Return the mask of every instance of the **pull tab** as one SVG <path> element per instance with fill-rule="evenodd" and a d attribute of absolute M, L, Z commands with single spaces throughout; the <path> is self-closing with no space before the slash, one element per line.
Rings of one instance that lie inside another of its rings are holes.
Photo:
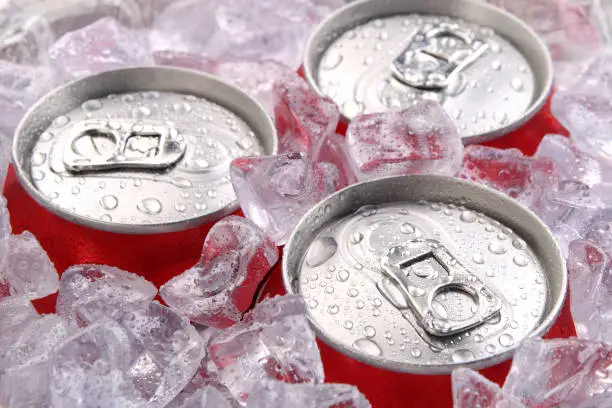
<path fill-rule="evenodd" d="M 169 168 L 178 162 L 186 152 L 186 146 L 177 130 L 160 122 L 149 121 L 145 122 L 124 119 L 103 121 L 94 119 L 74 122 L 68 131 L 68 137 L 64 150 L 63 161 L 68 170 L 74 172 L 82 172 L 127 169 L 143 169 L 152 170 Z"/>
<path fill-rule="evenodd" d="M 404 245 L 391 248 L 381 261 L 381 266 L 384 273 L 394 284 L 406 301 L 402 302 L 398 298 L 399 292 L 392 295 L 393 303 L 400 306 L 404 303 L 413 313 L 419 325 L 429 334 L 435 336 L 448 336 L 462 332 L 484 323 L 499 313 L 502 306 L 502 298 L 477 277 L 460 264 L 458 260 L 439 242 L 434 240 L 413 240 Z M 474 305 L 465 319 L 459 320 L 450 319 L 433 306 L 437 297 L 451 294 L 451 292 L 459 292 L 470 297 Z"/>
<path fill-rule="evenodd" d="M 426 89 L 439 90 L 446 88 L 449 84 L 450 78 L 456 75 L 480 57 L 489 47 L 488 43 L 474 32 L 457 24 L 441 23 L 434 26 L 428 25 L 420 29 L 414 36 L 409 44 L 394 61 L 391 68 L 395 78 L 410 87 Z"/>

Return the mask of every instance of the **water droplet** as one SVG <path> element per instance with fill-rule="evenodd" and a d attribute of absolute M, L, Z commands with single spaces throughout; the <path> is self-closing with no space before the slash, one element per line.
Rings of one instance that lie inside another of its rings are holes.
<path fill-rule="evenodd" d="M 74 195 L 78 195 L 80 192 L 80 188 L 76 186 L 74 186 L 71 190 L 72 194 Z"/>
<path fill-rule="evenodd" d="M 426 293 L 426 291 L 424 289 L 412 286 L 408 286 L 408 290 L 409 294 L 415 297 L 420 297 L 425 295 Z"/>
<path fill-rule="evenodd" d="M 111 210 L 115 209 L 118 205 L 118 198 L 113 195 L 106 195 L 101 198 L 100 202 L 100 206 L 105 209 L 107 210 Z"/>
<path fill-rule="evenodd" d="M 343 59 L 343 57 L 340 53 L 333 51 L 331 51 L 327 53 L 327 54 L 322 60 L 320 65 L 320 69 L 323 70 L 330 70 L 334 69 L 339 66 Z"/>
<path fill-rule="evenodd" d="M 497 123 L 501 124 L 505 124 L 507 121 L 507 116 L 506 112 L 501 111 L 497 111 L 493 113 L 493 118 Z"/>
<path fill-rule="evenodd" d="M 368 56 L 364 58 L 363 63 L 364 65 L 369 66 L 367 65 L 372 65 L 374 62 L 374 58 L 372 56 Z"/>
<path fill-rule="evenodd" d="M 348 290 L 347 294 L 351 297 L 357 297 L 359 295 L 359 291 L 357 289 L 353 288 L 352 288 Z"/>
<path fill-rule="evenodd" d="M 376 331 L 374 327 L 370 326 L 365 326 L 363 330 L 364 335 L 367 337 L 371 338 L 375 336 L 376 335 Z"/>
<path fill-rule="evenodd" d="M 382 306 L 382 302 L 380 298 L 375 298 L 373 301 L 373 306 L 377 308 L 381 306 Z"/>
<path fill-rule="evenodd" d="M 43 164 L 46 160 L 46 154 L 41 152 L 35 152 L 32 156 L 31 160 L 31 164 L 34 166 L 39 166 Z"/>
<path fill-rule="evenodd" d="M 162 205 L 160 201 L 154 198 L 146 198 L 138 203 L 137 207 L 140 212 L 151 215 L 158 214 L 162 211 Z"/>
<path fill-rule="evenodd" d="M 484 337 L 482 335 L 478 334 L 477 333 L 474 337 L 474 341 L 478 343 L 483 341 L 484 339 Z"/>
<path fill-rule="evenodd" d="M 175 103 L 172 107 L 175 113 L 180 114 L 189 113 L 192 109 L 192 105 L 186 102 L 181 102 L 183 103 Z"/>
<path fill-rule="evenodd" d="M 512 245 L 517 249 L 524 249 L 526 245 L 525 246 L 525 242 L 517 238 L 512 241 Z"/>
<path fill-rule="evenodd" d="M 368 354 L 375 356 L 382 356 L 382 351 L 378 345 L 373 341 L 369 339 L 365 338 L 361 338 L 354 342 L 354 346 L 360 350 Z"/>
<path fill-rule="evenodd" d="M 365 306 L 365 302 L 361 300 L 357 300 L 356 304 L 356 308 L 359 309 L 363 309 Z"/>
<path fill-rule="evenodd" d="M 478 264 L 484 264 L 485 261 L 483 255 L 479 253 L 475 253 L 472 258 L 473 261 Z"/>
<path fill-rule="evenodd" d="M 312 243 L 310 247 L 306 256 L 306 264 L 311 267 L 316 267 L 324 263 L 332 257 L 336 253 L 337 249 L 337 243 L 333 237 L 324 237 L 318 239 Z"/>
<path fill-rule="evenodd" d="M 45 173 L 39 170 L 33 170 L 31 174 L 32 174 L 32 179 L 35 181 L 40 181 L 44 179 L 45 177 Z"/>
<path fill-rule="evenodd" d="M 524 89 L 524 85 L 523 81 L 519 78 L 515 78 L 511 80 L 511 86 L 515 91 L 520 92 Z"/>
<path fill-rule="evenodd" d="M 338 305 L 332 304 L 334 305 L 330 305 L 327 310 L 329 314 L 335 315 L 336 314 L 339 312 L 339 308 Z"/>
<path fill-rule="evenodd" d="M 492 344 L 488 344 L 485 348 L 486 351 L 491 354 L 495 352 L 496 351 L 496 347 L 493 345 Z"/>
<path fill-rule="evenodd" d="M 193 186 L 192 182 L 189 180 L 184 178 L 176 177 L 178 178 L 174 178 L 171 180 L 172 184 L 178 187 L 183 188 L 188 188 Z"/>
<path fill-rule="evenodd" d="M 496 71 L 497 71 L 501 70 L 502 66 L 502 65 L 501 61 L 497 60 L 496 60 L 491 63 L 491 68 Z"/>
<path fill-rule="evenodd" d="M 405 223 L 400 226 L 400 232 L 404 233 L 405 234 L 413 234 L 416 230 L 415 226 L 409 223 Z"/>
<path fill-rule="evenodd" d="M 442 207 L 441 205 L 437 203 L 432 203 L 434 204 L 431 204 L 430 208 L 434 211 L 439 211 L 443 208 Z"/>
<path fill-rule="evenodd" d="M 499 343 L 504 347 L 509 347 L 513 345 L 514 343 L 514 339 L 511 335 L 507 334 L 502 334 L 499 338 Z"/>
<path fill-rule="evenodd" d="M 451 357 L 452 361 L 456 363 L 460 363 L 472 361 L 475 357 L 474 353 L 471 351 L 467 349 L 460 349 L 452 353 Z"/>
<path fill-rule="evenodd" d="M 102 104 L 99 100 L 93 99 L 95 100 L 89 100 L 84 102 L 81 106 L 83 110 L 87 112 L 91 112 L 96 111 L 102 108 Z"/>
<path fill-rule="evenodd" d="M 461 221 L 468 223 L 471 223 L 475 221 L 476 219 L 476 215 L 474 212 L 467 210 L 465 211 L 463 211 L 460 216 Z"/>
<path fill-rule="evenodd" d="M 363 240 L 364 236 L 361 232 L 355 232 L 350 236 L 349 240 L 351 244 L 356 245 L 360 243 Z"/>
<path fill-rule="evenodd" d="M 216 198 L 217 196 L 217 192 L 214 190 L 210 190 L 207 192 L 207 196 L 210 198 Z"/>
<path fill-rule="evenodd" d="M 152 115 L 152 111 L 148 107 L 144 106 L 140 106 L 133 110 L 133 113 L 134 117 L 139 118 L 147 118 L 151 116 Z"/>
<path fill-rule="evenodd" d="M 343 327 L 348 330 L 352 329 L 353 327 L 354 326 L 352 321 L 348 320 L 344 322 Z"/>
<path fill-rule="evenodd" d="M 186 211 L 187 208 L 185 204 L 181 203 L 176 203 L 174 206 L 174 207 L 176 211 L 181 213 Z"/>
<path fill-rule="evenodd" d="M 309 308 L 311 309 L 315 309 L 318 305 L 318 301 L 314 300 L 316 299 L 311 299 L 308 303 Z"/>
<path fill-rule="evenodd" d="M 490 243 L 488 247 L 489 251 L 495 254 L 502 254 L 506 253 L 507 249 L 507 248 L 503 242 L 497 241 L 495 241 Z"/>
<path fill-rule="evenodd" d="M 413 358 L 419 358 L 422 354 L 420 350 L 421 349 L 416 348 L 412 348 L 410 352 Z"/>
<path fill-rule="evenodd" d="M 100 221 L 101 220 L 105 222 L 110 222 L 112 221 L 112 217 L 108 214 L 104 214 L 100 217 Z"/>
<path fill-rule="evenodd" d="M 39 139 L 42 141 L 49 141 L 53 139 L 54 135 L 52 132 L 47 131 L 42 133 Z"/>
<path fill-rule="evenodd" d="M 528 263 L 528 262 L 527 258 L 522 255 L 518 254 L 519 255 L 514 256 L 513 261 L 517 266 L 523 267 L 527 265 Z"/>
<path fill-rule="evenodd" d="M 53 122 L 53 126 L 56 127 L 61 127 L 66 125 L 70 122 L 70 118 L 66 116 L 62 115 L 63 116 L 58 116 Z"/>

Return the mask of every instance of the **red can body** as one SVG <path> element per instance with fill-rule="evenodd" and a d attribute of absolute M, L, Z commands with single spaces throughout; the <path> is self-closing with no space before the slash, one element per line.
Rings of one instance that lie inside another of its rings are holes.
<path fill-rule="evenodd" d="M 11 167 L 6 181 L 4 193 L 7 198 L 14 234 L 28 230 L 37 237 L 60 273 L 71 265 L 87 263 L 112 265 L 141 275 L 159 287 L 169 279 L 196 263 L 200 256 L 203 242 L 212 224 L 206 224 L 196 228 L 173 233 L 144 235 L 118 234 L 91 229 L 65 220 L 49 212 L 34 201 L 20 185 Z M 375 408 L 426 407 L 451 407 L 452 403 L 450 376 L 423 376 L 397 373 L 369 366 L 345 356 L 320 342 L 327 382 L 355 384 L 365 394 Z M 500 148 L 518 148 L 526 154 L 533 154 L 543 136 L 550 133 L 565 134 L 564 130 L 551 115 L 548 104 L 531 121 L 516 131 L 486 144 Z M 575 332 L 567 302 L 555 326 L 547 333 L 548 338 L 574 336 Z M 284 293 L 280 262 L 273 269 L 263 293 L 263 298 Z M 482 371 L 489 379 L 502 384 L 508 372 L 510 361 Z M 34 302 L 40 313 L 50 313 L 54 311 L 56 295 Z M 339 132 L 343 133 L 347 126 L 341 126 Z"/>

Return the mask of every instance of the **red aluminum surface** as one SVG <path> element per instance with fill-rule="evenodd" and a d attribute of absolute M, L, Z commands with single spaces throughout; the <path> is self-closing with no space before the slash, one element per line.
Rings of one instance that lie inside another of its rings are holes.
<path fill-rule="evenodd" d="M 210 225 L 204 225 L 199 228 L 174 233 L 150 235 L 125 235 L 94 230 L 68 222 L 49 212 L 39 205 L 21 188 L 11 167 L 6 181 L 4 193 L 7 198 L 14 234 L 29 230 L 37 237 L 60 273 L 71 265 L 86 263 L 109 264 L 141 275 L 159 286 L 195 263 L 199 258 L 203 242 Z M 450 376 L 420 376 L 396 373 L 368 366 L 346 357 L 320 342 L 327 382 L 348 383 L 357 385 L 370 401 L 375 408 L 440 407 L 452 407 Z M 527 154 L 533 154 L 543 136 L 549 133 L 566 133 L 553 117 L 547 105 L 535 118 L 518 130 L 487 145 L 503 148 L 517 147 Z M 561 315 L 546 337 L 569 337 L 575 334 L 567 302 Z M 283 293 L 280 261 L 271 272 L 270 279 L 264 290 L 264 297 Z M 482 371 L 488 378 L 502 384 L 510 364 L 507 362 Z M 34 302 L 40 313 L 54 312 L 56 294 Z"/>

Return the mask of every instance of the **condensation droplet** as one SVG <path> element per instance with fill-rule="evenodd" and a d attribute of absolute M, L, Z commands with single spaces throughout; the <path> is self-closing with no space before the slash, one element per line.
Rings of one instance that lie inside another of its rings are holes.
<path fill-rule="evenodd" d="M 178 178 L 174 178 L 171 180 L 172 184 L 180 188 L 188 188 L 193 186 L 192 182 L 188 179 L 177 177 Z"/>
<path fill-rule="evenodd" d="M 91 112 L 99 110 L 103 107 L 102 103 L 98 100 L 94 99 L 93 100 L 89 100 L 84 102 L 81 106 L 84 111 L 87 112 Z"/>
<path fill-rule="evenodd" d="M 497 71 L 501 70 L 502 66 L 502 65 L 501 61 L 497 60 L 496 60 L 491 63 L 491 68 L 496 71 Z"/>
<path fill-rule="evenodd" d="M 72 194 L 74 195 L 78 195 L 80 192 L 80 188 L 76 186 L 74 186 L 71 190 Z"/>
<path fill-rule="evenodd" d="M 516 91 L 519 92 L 523 91 L 524 87 L 524 81 L 519 78 L 513 78 L 510 83 L 512 88 Z"/>
<path fill-rule="evenodd" d="M 467 211 L 463 211 L 460 216 L 461 221 L 468 223 L 471 223 L 475 221 L 476 220 L 476 216 L 474 212 L 466 210 Z"/>
<path fill-rule="evenodd" d="M 330 70 L 334 69 L 339 66 L 343 59 L 343 57 L 340 53 L 333 51 L 331 51 L 327 53 L 327 55 L 321 60 L 320 69 L 323 70 Z"/>
<path fill-rule="evenodd" d="M 181 213 L 186 211 L 187 208 L 185 204 L 181 203 L 176 203 L 174 206 L 174 207 L 176 211 Z"/>
<path fill-rule="evenodd" d="M 511 335 L 507 334 L 502 334 L 499 338 L 499 343 L 504 347 L 509 347 L 513 345 L 514 343 L 514 339 Z"/>
<path fill-rule="evenodd" d="M 327 310 L 329 314 L 335 315 L 336 314 L 339 312 L 339 306 L 334 304 L 332 305 L 330 305 Z"/>
<path fill-rule="evenodd" d="M 507 249 L 507 248 L 504 243 L 503 243 L 499 241 L 493 241 L 495 242 L 491 242 L 488 246 L 488 248 L 491 253 L 498 254 L 498 255 L 506 253 Z"/>
<path fill-rule="evenodd" d="M 361 232 L 355 232 L 350 236 L 349 240 L 351 244 L 356 245 L 360 243 L 363 240 L 364 236 Z"/>
<path fill-rule="evenodd" d="M 356 304 L 356 308 L 359 309 L 359 310 L 364 308 L 366 303 L 361 300 L 357 300 Z"/>
<path fill-rule="evenodd" d="M 496 351 L 496 347 L 493 345 L 492 344 L 488 344 L 485 348 L 486 351 L 491 354 L 495 352 Z"/>
<path fill-rule="evenodd" d="M 482 254 L 478 253 L 475 253 L 472 258 L 473 261 L 478 264 L 484 264 L 485 260 Z"/>
<path fill-rule="evenodd" d="M 467 349 L 460 349 L 452 353 L 451 358 L 453 362 L 457 363 L 461 363 L 471 361 L 475 358 L 475 356 L 473 352 Z"/>
<path fill-rule="evenodd" d="M 143 213 L 153 215 L 161 213 L 162 209 L 162 203 L 158 200 L 154 198 L 147 198 L 140 201 L 137 205 L 137 209 Z"/>
<path fill-rule="evenodd" d="M 474 341 L 478 343 L 482 342 L 484 339 L 484 337 L 482 335 L 478 334 L 477 333 L 474 337 Z"/>
<path fill-rule="evenodd" d="M 348 320 L 346 321 L 345 321 L 343 325 L 345 329 L 349 330 L 353 328 L 354 325 L 352 321 Z"/>
<path fill-rule="evenodd" d="M 522 255 L 519 254 L 514 256 L 513 261 L 517 266 L 522 267 L 526 266 L 528 263 L 528 262 L 527 258 Z"/>
<path fill-rule="evenodd" d="M 112 217 L 108 214 L 104 214 L 100 217 L 100 221 L 101 220 L 105 222 L 110 222 L 112 221 Z"/>
<path fill-rule="evenodd" d="M 410 352 L 412 357 L 415 358 L 419 358 L 422 354 L 420 349 L 416 348 L 412 348 Z"/>
<path fill-rule="evenodd" d="M 62 115 L 63 116 L 58 116 L 53 122 L 53 126 L 57 127 L 61 127 L 66 125 L 70 122 L 70 118 L 66 116 Z"/>
<path fill-rule="evenodd" d="M 347 294 L 351 297 L 357 297 L 359 295 L 359 291 L 357 289 L 353 288 L 352 288 L 348 290 Z"/>
<path fill-rule="evenodd" d="M 45 153 L 39 152 L 35 152 L 32 156 L 31 160 L 31 164 L 34 166 L 39 166 L 43 164 L 46 160 L 47 155 Z"/>
<path fill-rule="evenodd" d="M 364 335 L 367 337 L 371 338 L 375 336 L 376 335 L 376 331 L 374 327 L 370 326 L 365 326 L 363 330 Z"/>
<path fill-rule="evenodd" d="M 316 267 L 322 264 L 328 260 L 336 253 L 337 249 L 337 243 L 333 237 L 324 237 L 318 239 L 312 243 L 310 247 L 306 256 L 306 264 L 311 267 Z"/>
<path fill-rule="evenodd" d="M 400 231 L 405 234 L 413 234 L 416 230 L 416 229 L 412 224 L 408 223 L 405 223 L 400 226 Z"/>
<path fill-rule="evenodd" d="M 44 179 L 45 177 L 45 173 L 39 170 L 33 170 L 31 174 L 33 175 L 31 176 L 34 181 L 40 181 Z"/>
<path fill-rule="evenodd" d="M 339 270 L 337 274 L 337 280 L 341 282 L 344 282 L 348 280 L 350 276 L 350 275 L 349 271 L 345 270 Z"/>
<path fill-rule="evenodd" d="M 361 338 L 354 342 L 354 346 L 360 350 L 368 354 L 375 356 L 382 356 L 382 351 L 378 345 L 373 341 L 369 339 L 365 338 Z"/>

